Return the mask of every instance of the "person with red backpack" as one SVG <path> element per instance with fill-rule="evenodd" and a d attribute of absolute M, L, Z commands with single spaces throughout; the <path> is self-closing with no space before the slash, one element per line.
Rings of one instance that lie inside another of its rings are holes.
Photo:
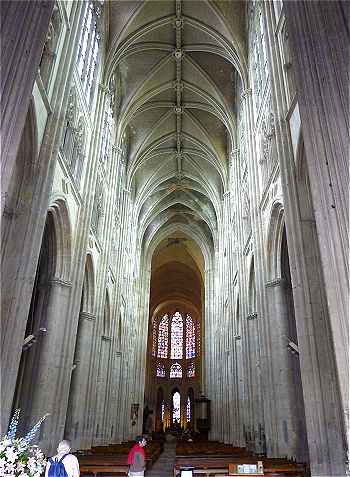
<path fill-rule="evenodd" d="M 146 456 L 144 448 L 146 446 L 147 442 L 144 436 L 139 436 L 135 439 L 137 443 L 133 446 L 129 452 L 127 460 L 129 467 L 128 477 L 144 477 L 144 475 L 146 464 Z"/>
<path fill-rule="evenodd" d="M 45 477 L 79 477 L 80 475 L 79 464 L 78 460 L 74 455 L 70 454 L 71 448 L 71 444 L 69 440 L 64 440 L 59 443 L 57 450 L 57 454 L 49 459 L 48 460 L 45 473 Z"/>

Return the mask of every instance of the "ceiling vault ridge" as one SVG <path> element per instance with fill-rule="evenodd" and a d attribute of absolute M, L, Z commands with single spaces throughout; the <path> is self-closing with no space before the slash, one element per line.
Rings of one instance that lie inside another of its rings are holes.
<path fill-rule="evenodd" d="M 174 53 L 174 57 L 176 62 L 176 106 L 175 110 L 176 116 L 177 140 L 177 151 L 176 155 L 177 165 L 177 172 L 180 176 L 182 173 L 182 163 L 183 159 L 182 152 L 182 113 L 183 109 L 182 104 L 182 93 L 183 89 L 182 78 L 182 61 L 183 57 L 182 44 L 182 30 L 183 26 L 182 9 L 182 0 L 175 0 L 176 4 L 176 18 L 175 22 L 176 40 L 176 48 Z"/>

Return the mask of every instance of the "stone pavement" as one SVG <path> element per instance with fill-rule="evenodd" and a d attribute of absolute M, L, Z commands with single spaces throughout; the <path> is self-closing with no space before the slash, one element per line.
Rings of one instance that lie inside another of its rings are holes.
<path fill-rule="evenodd" d="M 176 442 L 164 442 L 164 450 L 160 456 L 151 469 L 146 472 L 145 477 L 173 477 L 173 468 L 175 460 L 175 452 Z"/>

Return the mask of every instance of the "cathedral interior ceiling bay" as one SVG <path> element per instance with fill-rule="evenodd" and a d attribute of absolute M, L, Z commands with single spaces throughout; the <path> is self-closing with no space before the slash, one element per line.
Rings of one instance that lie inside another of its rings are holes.
<path fill-rule="evenodd" d="M 128 188 L 131 192 L 136 208 L 140 245 L 147 249 L 152 242 L 158 251 L 167 245 L 167 240 L 184 239 L 181 243 L 189 257 L 185 267 L 193 268 L 196 275 L 203 272 L 202 258 L 194 242 L 209 250 L 215 245 L 219 206 L 228 185 L 228 158 L 236 143 L 236 86 L 239 79 L 246 85 L 246 50 L 244 30 L 246 3 L 239 1 L 232 2 L 203 0 L 136 0 L 108 3 L 107 18 L 108 25 L 105 84 L 115 83 L 118 96 L 117 113 L 119 127 L 118 136 L 126 138 L 129 151 L 127 168 Z"/>

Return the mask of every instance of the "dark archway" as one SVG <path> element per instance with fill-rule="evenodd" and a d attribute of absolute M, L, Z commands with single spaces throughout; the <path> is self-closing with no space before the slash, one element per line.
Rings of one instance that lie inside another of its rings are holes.
<path fill-rule="evenodd" d="M 56 266 L 57 248 L 57 244 L 54 221 L 51 213 L 48 213 L 43 236 L 39 259 L 27 322 L 23 347 L 13 403 L 13 409 L 20 408 L 22 412 L 21 424 L 26 430 L 32 422 L 32 413 L 33 395 L 36 384 L 37 376 L 37 369 L 40 362 L 43 342 L 47 331 L 48 323 L 48 315 L 47 311 L 50 299 L 51 289 L 50 282 L 54 276 Z"/>

